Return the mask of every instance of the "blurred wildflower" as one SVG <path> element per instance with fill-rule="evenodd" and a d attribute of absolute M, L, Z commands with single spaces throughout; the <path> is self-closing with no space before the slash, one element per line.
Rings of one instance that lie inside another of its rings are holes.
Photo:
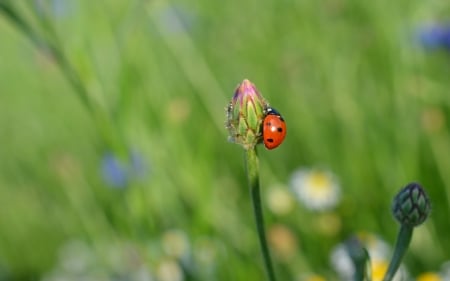
<path fill-rule="evenodd" d="M 162 245 L 164 250 L 167 255 L 173 257 L 177 259 L 181 259 L 186 258 L 189 254 L 190 250 L 190 246 L 188 238 L 185 232 L 178 229 L 174 229 L 164 232 L 162 238 Z"/>
<path fill-rule="evenodd" d="M 200 238 L 196 240 L 195 245 L 195 252 L 194 250 L 195 257 L 197 262 L 204 263 L 210 263 L 215 259 L 217 255 L 217 251 L 216 246 L 214 242 L 211 238 Z"/>
<path fill-rule="evenodd" d="M 50 164 L 51 167 L 59 178 L 63 181 L 72 182 L 76 179 L 81 179 L 82 175 L 81 167 L 79 161 L 70 154 L 64 152 L 62 153 L 58 152 L 51 157 Z"/>
<path fill-rule="evenodd" d="M 421 28 L 418 33 L 418 38 L 421 45 L 426 48 L 432 50 L 441 49 L 445 49 L 450 50 L 450 24 L 445 25 L 441 24 L 434 24 L 436 25 L 431 25 Z"/>
<path fill-rule="evenodd" d="M 89 266 L 93 264 L 95 259 L 94 253 L 84 241 L 78 240 L 72 240 L 62 245 L 60 249 L 58 258 L 59 262 L 60 268 L 66 272 L 77 274 L 81 274 L 89 270 Z"/>
<path fill-rule="evenodd" d="M 442 265 L 439 272 L 426 272 L 422 273 L 416 277 L 416 281 L 450 281 L 450 261 L 445 261 Z"/>
<path fill-rule="evenodd" d="M 222 241 L 213 237 L 198 237 L 194 242 L 192 253 L 194 264 L 198 275 L 200 280 L 213 280 L 217 279 L 217 271 L 216 269 L 218 264 L 217 262 L 220 256 L 227 251 Z"/>
<path fill-rule="evenodd" d="M 128 279 L 125 278 L 124 280 L 143 281 L 152 281 L 154 280 L 151 273 L 146 265 L 142 265 L 137 268 L 137 269 L 130 273 L 130 278 Z"/>
<path fill-rule="evenodd" d="M 114 154 L 110 153 L 106 153 L 103 157 L 102 162 L 102 174 L 104 179 L 106 183 L 114 187 L 121 188 L 126 187 L 128 181 L 128 177 L 125 164 L 117 158 Z"/>
<path fill-rule="evenodd" d="M 169 258 L 168 258 L 161 260 L 158 265 L 156 270 L 157 280 L 160 281 L 180 281 L 184 280 L 184 277 L 182 269 L 178 263 L 173 259 Z"/>
<path fill-rule="evenodd" d="M 283 215 L 287 214 L 293 209 L 294 203 L 293 199 L 291 195 L 284 186 L 275 186 L 269 189 L 267 198 L 268 202 L 268 206 L 271 211 L 275 214 L 279 215 Z"/>
<path fill-rule="evenodd" d="M 372 281 L 380 281 L 384 280 L 384 277 L 388 269 L 390 261 L 389 259 L 384 259 L 386 260 L 377 260 L 371 261 L 372 277 Z M 409 280 L 408 275 L 404 267 L 405 266 L 401 266 L 395 274 L 392 280 L 395 281 Z"/>
<path fill-rule="evenodd" d="M 275 255 L 281 260 L 288 261 L 293 258 L 297 254 L 298 246 L 298 242 L 296 237 L 292 231 L 286 226 L 279 224 L 271 226 L 268 232 L 268 240 Z"/>
<path fill-rule="evenodd" d="M 432 272 L 425 272 L 416 277 L 416 281 L 444 281 L 444 280 L 438 273 Z"/>
<path fill-rule="evenodd" d="M 355 268 L 354 266 L 351 258 L 347 251 L 346 246 L 342 243 L 340 243 L 333 249 L 330 256 L 330 260 L 333 267 L 338 274 L 341 280 L 354 280 L 353 276 L 355 273 Z"/>
<path fill-rule="evenodd" d="M 47 13 L 50 12 L 52 16 L 62 17 L 67 16 L 71 10 L 73 10 L 74 1 L 62 0 L 34 0 L 34 5 L 36 10 L 40 16 L 48 16 Z"/>
<path fill-rule="evenodd" d="M 229 141 L 242 145 L 246 150 L 251 149 L 262 141 L 262 132 L 261 127 L 264 117 L 264 110 L 267 105 L 267 103 L 258 91 L 253 83 L 246 79 L 244 79 L 242 83 L 238 85 L 234 95 L 227 109 L 227 119 L 226 126 L 229 132 Z"/>
<path fill-rule="evenodd" d="M 102 262 L 106 268 L 114 269 L 114 272 L 119 274 L 126 275 L 140 267 L 145 266 L 145 261 L 143 255 L 139 251 L 138 246 L 129 241 L 122 241 L 115 243 L 111 243 L 105 246 L 101 249 L 104 256 Z"/>
<path fill-rule="evenodd" d="M 359 240 L 364 248 L 368 251 L 370 258 L 370 266 L 372 270 L 371 275 L 373 281 L 381 281 L 383 278 L 389 264 L 391 251 L 390 247 L 385 241 L 370 233 L 363 232 L 357 234 L 355 238 Z M 347 248 L 347 242 L 338 244 L 332 251 L 330 257 L 331 264 L 342 280 L 354 280 L 355 268 Z M 395 274 L 394 280 L 401 280 L 407 275 L 405 270 L 402 268 Z"/>
<path fill-rule="evenodd" d="M 443 112 L 440 108 L 436 107 L 429 107 L 431 108 L 427 108 L 422 112 L 421 117 L 421 124 L 424 131 L 428 133 L 437 133 L 442 131 L 445 127 L 446 126 L 445 121 L 445 116 Z"/>
<path fill-rule="evenodd" d="M 57 262 L 52 270 L 43 275 L 42 281 L 69 281 L 73 280 L 98 281 L 121 280 L 134 281 L 150 281 L 154 280 L 152 275 L 148 268 L 145 264 L 142 257 L 135 258 L 137 252 L 135 247 L 130 247 L 130 243 L 97 243 L 95 250 L 88 244 L 83 241 L 77 240 L 72 240 L 61 246 L 59 253 Z M 130 248 L 134 254 L 130 256 Z"/>
<path fill-rule="evenodd" d="M 369 253 L 371 260 L 385 260 L 390 258 L 391 250 L 391 248 L 389 244 L 378 236 L 374 234 L 367 232 L 359 232 L 356 236 L 363 244 Z"/>
<path fill-rule="evenodd" d="M 140 155 L 137 151 L 133 151 L 129 153 L 127 161 L 123 161 L 114 154 L 110 152 L 105 153 L 102 159 L 101 166 L 101 170 L 103 178 L 107 184 L 113 187 L 118 188 L 123 188 L 127 186 L 131 181 L 136 180 L 142 179 L 146 176 L 148 171 L 147 166 L 141 154 Z"/>
<path fill-rule="evenodd" d="M 440 272 L 443 279 L 443 280 L 448 281 L 450 281 L 450 259 L 442 264 Z"/>
<path fill-rule="evenodd" d="M 333 208 L 338 204 L 340 197 L 340 186 L 335 176 L 331 172 L 312 169 L 299 169 L 294 172 L 291 178 L 291 188 L 301 202 L 309 209 L 321 211 Z"/>
<path fill-rule="evenodd" d="M 326 281 L 327 279 L 325 277 L 315 274 L 304 274 L 297 280 L 302 281 Z"/>
<path fill-rule="evenodd" d="M 319 233 L 331 237 L 337 235 L 340 230 L 341 230 L 342 226 L 341 218 L 336 213 L 332 212 L 326 212 L 328 213 L 323 213 L 317 216 L 314 222 L 316 228 Z"/>
<path fill-rule="evenodd" d="M 174 98 L 170 100 L 169 104 L 168 104 L 166 112 L 167 118 L 170 121 L 174 124 L 180 124 L 186 121 L 188 118 L 191 112 L 191 104 L 189 100 L 187 98 L 183 97 L 177 97 L 179 98 Z"/>
<path fill-rule="evenodd" d="M 194 241 L 193 251 L 193 255 L 194 261 L 201 275 L 205 276 L 205 280 L 215 279 L 211 276 L 215 276 L 216 268 L 216 263 L 220 250 L 224 248 L 220 241 L 216 240 L 211 237 L 199 237 Z"/>

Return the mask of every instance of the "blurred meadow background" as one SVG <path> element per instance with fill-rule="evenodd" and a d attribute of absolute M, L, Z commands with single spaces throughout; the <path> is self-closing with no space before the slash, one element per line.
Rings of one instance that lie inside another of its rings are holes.
<path fill-rule="evenodd" d="M 450 106 L 450 3 L 445 0 L 356 1 L 352 0 L 300 1 L 233 1 L 182 0 L 174 1 L 0 0 L 0 257 L 0 280 L 145 280 L 168 281 L 195 280 L 261 280 L 265 278 L 246 179 L 242 148 L 227 141 L 224 110 L 239 82 L 249 78 L 287 121 L 287 138 L 279 148 L 269 151 L 260 146 L 261 186 L 268 238 L 279 280 L 347 280 L 352 269 L 342 245 L 352 234 L 362 238 L 371 252 L 375 281 L 388 263 L 399 226 L 390 213 L 392 198 L 407 183 L 418 180 L 429 193 L 433 207 L 430 219 L 415 232 L 403 266 L 403 280 L 443 280 L 450 277 Z M 26 22 L 29 30 L 19 23 Z"/>

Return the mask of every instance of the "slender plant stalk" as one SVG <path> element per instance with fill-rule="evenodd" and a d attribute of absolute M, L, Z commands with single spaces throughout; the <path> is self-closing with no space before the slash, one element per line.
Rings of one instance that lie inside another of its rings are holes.
<path fill-rule="evenodd" d="M 41 20 L 51 40 L 39 35 L 37 31 L 20 15 L 10 3 L 4 3 L 0 2 L 0 10 L 5 16 L 8 19 L 26 36 L 27 36 L 34 45 L 39 48 L 45 47 L 50 53 L 58 64 L 63 74 L 75 89 L 75 93 L 79 96 L 80 100 L 85 106 L 90 113 L 95 112 L 89 98 L 88 91 L 80 78 L 78 73 L 70 62 L 65 54 L 62 50 L 62 46 L 60 45 L 55 32 L 52 28 L 47 19 Z"/>
<path fill-rule="evenodd" d="M 261 200 L 260 196 L 259 175 L 259 165 L 256 151 L 256 147 L 254 147 L 246 150 L 246 159 L 245 157 L 247 171 L 248 181 L 250 192 L 252 199 L 253 206 L 257 229 L 260 245 L 268 278 L 269 281 L 274 281 L 276 280 L 272 264 L 270 253 L 268 247 L 265 233 L 264 222 Z"/>
<path fill-rule="evenodd" d="M 371 281 L 371 274 L 370 257 L 368 251 L 361 245 L 359 241 L 355 242 L 359 244 L 352 244 L 348 249 L 348 251 L 355 267 L 354 281 Z"/>
<path fill-rule="evenodd" d="M 114 125 L 110 121 L 108 116 L 95 108 L 93 103 L 89 96 L 89 92 L 82 80 L 79 73 L 69 59 L 66 54 L 54 28 L 46 15 L 38 17 L 40 28 L 30 24 L 10 2 L 3 2 L 0 0 L 0 15 L 1 13 L 39 49 L 45 48 L 57 64 L 61 72 L 73 88 L 80 101 L 91 115 L 94 120 L 103 140 L 116 149 L 122 147 L 123 139 L 118 140 L 117 135 L 113 134 L 115 130 Z"/>
<path fill-rule="evenodd" d="M 391 281 L 399 267 L 403 257 L 408 247 L 412 237 L 414 226 L 402 225 L 398 234 L 395 248 L 393 257 L 392 258 L 388 269 L 384 277 L 383 281 Z"/>

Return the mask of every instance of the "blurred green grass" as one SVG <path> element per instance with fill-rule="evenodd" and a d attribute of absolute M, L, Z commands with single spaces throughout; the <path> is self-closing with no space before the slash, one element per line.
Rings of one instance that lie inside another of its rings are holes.
<path fill-rule="evenodd" d="M 192 280 L 250 280 L 263 278 L 240 147 L 227 142 L 224 109 L 237 84 L 245 78 L 250 79 L 287 120 L 288 134 L 285 143 L 273 152 L 260 149 L 263 191 L 276 184 L 288 185 L 291 173 L 299 167 L 326 167 L 338 176 L 343 192 L 341 205 L 334 212 L 342 223 L 339 230 L 333 237 L 319 233 L 311 227 L 318 215 L 298 205 L 290 215 L 278 216 L 266 209 L 267 224 L 288 224 L 300 241 L 296 258 L 288 262 L 279 261 L 276 267 L 279 275 L 292 280 L 302 272 L 315 272 L 330 276 L 329 255 L 332 247 L 356 231 L 372 231 L 392 243 L 398 228 L 390 214 L 391 199 L 402 186 L 411 181 L 420 181 L 426 188 L 434 205 L 430 220 L 418 230 L 406 259 L 407 268 L 413 276 L 427 270 L 436 270 L 450 248 L 450 208 L 449 61 L 449 54 L 442 52 L 425 52 L 414 42 L 414 31 L 421 23 L 443 18 L 450 9 L 446 1 L 388 1 L 362 2 L 347 0 L 309 1 L 233 1 L 219 2 L 199 0 L 194 1 L 61 1 L 62 10 L 53 10 L 51 21 L 69 58 L 78 71 L 94 102 L 94 115 L 88 112 L 65 79 L 50 55 L 35 47 L 4 18 L 0 18 L 0 160 L 0 266 L 12 280 L 34 280 L 51 269 L 56 262 L 61 245 L 72 239 L 83 239 L 95 248 L 103 243 L 130 241 L 143 251 L 169 229 L 182 229 L 192 242 L 201 237 L 213 237 L 223 244 L 216 259 L 214 278 L 193 275 Z M 112 151 L 123 158 L 128 149 L 136 149 L 149 166 L 148 176 L 122 190 L 112 189 L 102 180 L 100 164 L 105 151 Z"/>

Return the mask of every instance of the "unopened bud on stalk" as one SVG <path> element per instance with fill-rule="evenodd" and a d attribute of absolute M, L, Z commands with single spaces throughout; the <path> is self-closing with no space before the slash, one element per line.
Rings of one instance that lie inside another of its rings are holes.
<path fill-rule="evenodd" d="M 229 132 L 229 141 L 242 145 L 247 150 L 252 148 L 262 141 L 262 124 L 265 114 L 264 110 L 269 105 L 258 91 L 253 83 L 244 78 L 243 83 L 239 84 L 231 101 L 227 108 L 227 119 L 226 126 Z"/>
<path fill-rule="evenodd" d="M 430 212 L 431 208 L 429 199 L 425 191 L 420 184 L 416 183 L 410 183 L 399 192 L 394 199 L 392 208 L 392 212 L 394 216 L 401 224 L 406 226 L 413 227 L 417 226 L 424 222 L 427 218 Z"/>

